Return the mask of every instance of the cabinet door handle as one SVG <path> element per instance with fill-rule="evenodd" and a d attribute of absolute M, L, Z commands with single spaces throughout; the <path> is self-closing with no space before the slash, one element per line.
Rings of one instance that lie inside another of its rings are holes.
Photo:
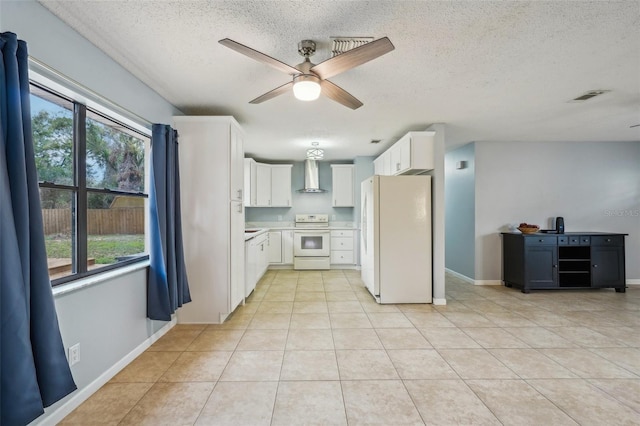
<path fill-rule="evenodd" d="M 539 242 L 544 242 L 544 240 L 543 239 L 539 239 Z"/>
<path fill-rule="evenodd" d="M 553 268 L 557 268 L 557 264 L 555 264 L 554 263 Z"/>
<path fill-rule="evenodd" d="M 242 189 L 238 189 L 237 191 L 238 195 L 238 199 L 242 199 L 243 197 L 243 191 Z"/>
<path fill-rule="evenodd" d="M 242 205 L 238 205 L 237 210 L 238 213 L 242 213 L 242 209 L 243 207 Z"/>
<path fill-rule="evenodd" d="M 399 171 L 400 169 L 400 163 L 397 163 L 396 166 L 396 171 Z"/>
<path fill-rule="evenodd" d="M 611 242 L 611 240 L 612 239 L 608 238 L 604 241 L 609 242 Z"/>
<path fill-rule="evenodd" d="M 599 265 L 595 264 L 594 263 L 593 268 L 597 268 L 598 266 Z"/>

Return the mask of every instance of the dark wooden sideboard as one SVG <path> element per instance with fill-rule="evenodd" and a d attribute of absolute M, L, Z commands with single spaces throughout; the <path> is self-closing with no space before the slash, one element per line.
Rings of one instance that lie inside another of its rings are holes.
<path fill-rule="evenodd" d="M 624 237 L 629 234 L 584 232 L 578 233 L 552 234 L 539 233 L 533 234 L 522 234 L 518 232 L 501 233 L 503 242 L 503 280 L 506 287 L 520 287 L 523 293 L 528 293 L 532 290 L 549 289 L 614 288 L 616 292 L 625 292 L 625 252 Z"/>

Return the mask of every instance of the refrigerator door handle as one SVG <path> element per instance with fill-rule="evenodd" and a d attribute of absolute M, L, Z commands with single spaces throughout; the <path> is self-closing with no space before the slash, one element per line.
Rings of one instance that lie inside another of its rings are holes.
<path fill-rule="evenodd" d="M 367 204 L 368 198 L 366 194 L 364 194 L 364 197 L 362 209 L 362 224 L 363 248 L 366 254 L 367 250 Z"/>

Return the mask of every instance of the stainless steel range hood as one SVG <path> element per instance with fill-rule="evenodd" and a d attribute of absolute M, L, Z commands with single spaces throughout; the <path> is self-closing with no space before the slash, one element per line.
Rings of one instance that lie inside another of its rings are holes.
<path fill-rule="evenodd" d="M 304 189 L 297 190 L 298 192 L 305 193 L 323 193 L 327 191 L 319 188 L 319 183 L 318 162 L 315 160 L 309 160 L 308 158 L 305 162 L 305 184 Z"/>

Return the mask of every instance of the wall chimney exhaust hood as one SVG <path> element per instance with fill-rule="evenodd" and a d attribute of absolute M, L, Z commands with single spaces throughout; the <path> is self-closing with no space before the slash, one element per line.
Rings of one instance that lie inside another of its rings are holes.
<path fill-rule="evenodd" d="M 303 193 L 323 193 L 327 191 L 319 188 L 319 182 L 318 163 L 316 160 L 306 159 L 305 162 L 305 183 L 304 188 L 297 191 Z"/>

